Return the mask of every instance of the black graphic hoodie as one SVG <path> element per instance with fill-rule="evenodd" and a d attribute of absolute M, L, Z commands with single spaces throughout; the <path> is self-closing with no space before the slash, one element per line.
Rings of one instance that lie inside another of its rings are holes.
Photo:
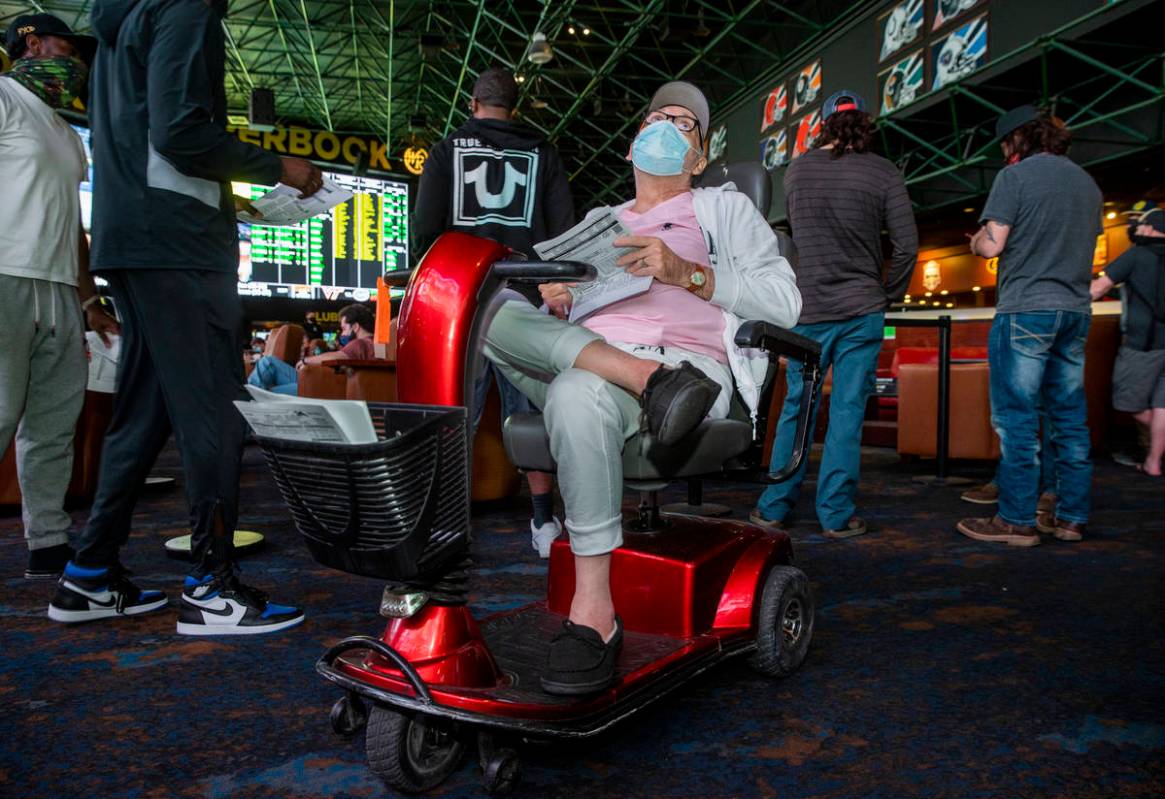
<path fill-rule="evenodd" d="M 238 264 L 237 227 L 229 182 L 235 180 L 272 185 L 281 176 L 280 158 L 241 141 L 226 131 L 225 58 L 222 18 L 226 12 L 227 0 L 94 0 L 91 21 L 99 46 L 91 77 L 90 106 L 94 171 L 91 266 L 96 273 L 105 269 L 166 268 L 235 272 Z"/>
<path fill-rule="evenodd" d="M 419 254 L 424 252 L 443 231 L 456 230 L 495 240 L 531 258 L 536 257 L 532 245 L 558 235 L 575 223 L 574 208 L 562 162 L 555 148 L 540 134 L 514 121 L 472 118 L 432 148 L 421 175 L 413 225 Z M 538 291 L 522 292 L 535 299 Z"/>

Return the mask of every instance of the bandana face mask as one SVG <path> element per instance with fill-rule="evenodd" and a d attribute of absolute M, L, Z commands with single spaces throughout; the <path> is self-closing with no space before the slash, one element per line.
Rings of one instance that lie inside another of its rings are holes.
<path fill-rule="evenodd" d="M 688 150 L 693 149 L 682 133 L 669 120 L 660 120 L 649 125 L 639 132 L 632 144 L 632 161 L 635 167 L 645 173 L 657 176 L 674 176 L 684 173 L 684 163 Z"/>
<path fill-rule="evenodd" d="M 88 67 L 79 59 L 68 56 L 55 56 L 46 58 L 24 58 L 16 60 L 7 75 L 33 93 L 53 109 L 62 109 L 71 107 L 74 101 L 83 95 L 89 72 Z"/>

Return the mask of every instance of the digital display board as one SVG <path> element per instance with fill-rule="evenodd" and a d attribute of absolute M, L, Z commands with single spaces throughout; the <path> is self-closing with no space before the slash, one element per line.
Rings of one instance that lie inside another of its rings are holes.
<path fill-rule="evenodd" d="M 366 301 L 375 295 L 377 277 L 389 270 L 408 269 L 408 184 L 401 181 L 324 172 L 334 183 L 353 192 L 353 198 L 318 216 L 296 225 L 278 226 L 239 223 L 239 244 L 238 291 L 241 296 L 256 297 Z M 73 126 L 82 139 L 90 166 L 88 179 L 80 185 L 82 223 L 87 232 L 90 228 L 92 197 L 92 155 L 89 129 Z M 233 194 L 251 200 L 263 196 L 271 187 L 237 182 L 232 184 Z"/>
<path fill-rule="evenodd" d="M 388 271 L 408 268 L 408 185 L 403 182 L 384 179 L 325 173 L 336 184 L 352 192 L 354 197 L 323 214 L 296 225 L 276 226 L 240 223 L 239 293 L 246 296 L 365 301 L 375 293 L 377 277 Z M 270 187 L 235 182 L 232 187 L 235 195 L 253 200 L 263 196 Z"/>

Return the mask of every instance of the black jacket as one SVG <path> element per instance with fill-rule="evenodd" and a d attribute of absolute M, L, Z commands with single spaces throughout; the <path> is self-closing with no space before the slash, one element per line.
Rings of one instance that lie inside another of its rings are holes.
<path fill-rule="evenodd" d="M 91 77 L 90 102 L 94 172 L 91 264 L 94 271 L 125 268 L 174 268 L 235 272 L 238 264 L 237 232 L 230 180 L 273 184 L 282 173 L 279 157 L 242 142 L 226 131 L 225 54 L 222 24 L 227 0 L 95 0 L 90 20 L 99 45 Z"/>
<path fill-rule="evenodd" d="M 414 222 L 417 247 L 423 253 L 443 231 L 458 230 L 497 241 L 527 256 L 534 257 L 533 244 L 554 237 L 575 223 L 573 203 L 562 162 L 555 148 L 540 134 L 512 121 L 472 118 L 432 148 L 420 180 Z M 536 299 L 536 289 L 522 292 Z"/>

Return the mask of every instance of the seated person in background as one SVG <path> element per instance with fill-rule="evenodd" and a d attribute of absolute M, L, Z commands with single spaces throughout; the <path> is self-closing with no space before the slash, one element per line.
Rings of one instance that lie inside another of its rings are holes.
<path fill-rule="evenodd" d="M 361 304 L 352 304 L 340 310 L 340 350 L 306 357 L 300 364 L 312 365 L 340 359 L 370 359 L 374 357 L 373 336 L 375 320 L 372 310 Z M 298 384 L 296 368 L 275 356 L 266 355 L 258 359 L 247 383 L 277 393 L 296 395 Z"/>
<path fill-rule="evenodd" d="M 486 334 L 484 352 L 543 411 L 552 453 L 556 461 L 575 567 L 576 588 L 569 617 L 551 645 L 541 687 L 551 693 L 581 695 L 609 686 L 622 640 L 622 626 L 614 611 L 609 582 L 611 552 L 622 544 L 622 449 L 626 440 L 640 432 L 641 419 L 661 443 L 675 443 L 707 417 L 726 418 L 735 384 L 754 416 L 768 358 L 751 358 L 732 343 L 742 319 L 761 319 L 787 328 L 796 324 L 802 303 L 792 271 L 769 225 L 746 195 L 727 188 L 692 189 L 691 182 L 707 165 L 702 148 L 710 114 L 701 90 L 686 82 L 670 82 L 657 91 L 631 148 L 636 198 L 613 209 L 634 235 L 614 241 L 616 246 L 631 249 L 618 260 L 630 274 L 653 276 L 649 291 L 599 309 L 577 325 L 564 321 L 573 297 L 565 284 L 546 284 L 541 291 L 554 315 L 546 315 L 518 297 L 503 301 Z"/>
<path fill-rule="evenodd" d="M 318 323 L 315 311 L 310 311 L 305 314 L 305 319 L 303 325 L 305 336 L 308 340 L 321 339 L 323 336 L 323 331 Z"/>
<path fill-rule="evenodd" d="M 1113 405 L 1116 410 L 1133 414 L 1138 423 L 1149 427 L 1150 435 L 1149 451 L 1139 469 L 1150 476 L 1162 476 L 1162 457 L 1165 452 L 1165 210 L 1157 209 L 1143 214 L 1131 239 L 1135 245 L 1106 268 L 1104 275 L 1093 280 L 1090 289 L 1092 299 L 1096 301 L 1117 284 L 1125 284 L 1127 304 L 1124 321 L 1125 333 L 1113 371 Z"/>

